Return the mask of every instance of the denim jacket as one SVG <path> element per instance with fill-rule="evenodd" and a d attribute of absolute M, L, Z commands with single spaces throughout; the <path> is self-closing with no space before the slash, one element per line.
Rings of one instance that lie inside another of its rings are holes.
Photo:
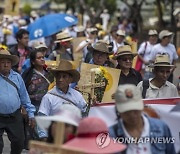
<path fill-rule="evenodd" d="M 171 133 L 167 125 L 162 121 L 161 120 L 148 117 L 147 118 L 148 120 L 150 125 L 150 129 L 149 136 L 150 134 L 150 139 L 153 138 L 160 138 L 165 137 L 173 139 L 172 138 Z M 170 142 L 171 143 L 152 143 L 151 146 L 151 153 L 154 154 L 176 154 L 174 146 L 174 143 Z M 120 120 L 119 120 L 117 124 L 114 125 L 109 128 L 109 132 L 111 137 L 125 137 L 125 134 L 122 127 Z"/>

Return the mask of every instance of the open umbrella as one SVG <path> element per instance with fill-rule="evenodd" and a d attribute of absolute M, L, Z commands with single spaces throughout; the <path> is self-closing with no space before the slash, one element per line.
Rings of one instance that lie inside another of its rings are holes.
<path fill-rule="evenodd" d="M 52 14 L 46 15 L 36 20 L 36 21 L 29 25 L 27 30 L 29 31 L 30 35 L 29 34 L 30 40 L 32 40 L 37 39 L 42 37 L 46 37 L 56 33 L 63 29 L 64 28 L 69 27 L 73 25 L 77 24 L 78 21 L 76 17 L 65 14 L 59 13 L 57 14 Z"/>

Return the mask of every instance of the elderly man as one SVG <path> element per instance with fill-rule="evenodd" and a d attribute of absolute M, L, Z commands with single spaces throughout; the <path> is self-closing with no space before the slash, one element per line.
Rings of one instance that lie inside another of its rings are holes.
<path fill-rule="evenodd" d="M 78 82 L 80 78 L 80 74 L 77 70 L 73 69 L 73 67 L 71 63 L 65 60 L 60 60 L 59 66 L 57 68 L 53 68 L 50 70 L 54 75 L 56 79 L 56 86 L 48 92 L 47 93 L 42 99 L 39 110 L 39 115 L 53 115 L 59 112 L 59 110 L 62 105 L 62 104 L 67 103 L 72 104 L 79 108 L 83 113 L 86 112 L 86 107 L 87 105 L 81 93 L 74 89 L 69 86 L 70 83 Z M 39 131 L 39 137 L 42 138 L 46 138 L 47 136 L 47 134 L 42 131 Z"/>
<path fill-rule="evenodd" d="M 0 144 L 0 153 L 2 153 L 3 149 L 3 140 L 2 136 L 5 130 L 11 143 L 11 154 L 20 154 L 23 148 L 24 140 L 24 130 L 23 121 L 21 113 L 21 105 L 25 108 L 28 113 L 29 119 L 29 125 L 33 127 L 34 127 L 34 117 L 35 107 L 32 105 L 30 100 L 22 78 L 18 73 L 14 72 L 11 68 L 17 64 L 19 60 L 18 56 L 12 55 L 8 51 L 0 48 L 0 92 Z"/>
<path fill-rule="evenodd" d="M 171 69 L 175 66 L 170 64 L 170 59 L 168 55 L 166 54 L 164 55 L 157 55 L 155 60 L 154 65 L 152 65 L 153 68 L 154 78 L 152 78 L 146 81 L 141 82 L 137 85 L 140 89 L 142 92 L 143 98 L 161 98 L 178 97 L 178 92 L 176 86 L 168 81 L 166 80 L 169 78 L 171 71 Z"/>
<path fill-rule="evenodd" d="M 142 78 L 141 74 L 134 69 L 132 68 L 133 58 L 138 54 L 134 54 L 132 51 L 131 47 L 128 45 L 123 45 L 125 46 L 120 46 L 118 49 L 116 55 L 115 53 L 113 59 L 116 60 L 117 60 L 118 64 L 116 67 L 117 69 L 121 69 L 121 72 L 119 80 L 119 84 L 132 84 L 137 85 L 141 80 L 142 82 Z"/>
<path fill-rule="evenodd" d="M 162 121 L 158 119 L 151 118 L 146 115 L 144 115 L 142 111 L 144 107 L 144 105 L 142 99 L 140 90 L 134 85 L 128 84 L 124 85 L 120 85 L 117 90 L 115 94 L 116 106 L 118 122 L 114 125 L 110 127 L 110 135 L 116 139 L 117 139 L 122 143 L 126 143 L 127 145 L 127 149 L 125 153 L 128 154 L 156 154 L 160 153 L 167 154 L 175 154 L 174 142 L 175 140 L 176 139 L 172 138 L 171 133 L 167 125 Z M 162 140 L 169 139 L 170 142 L 166 142 Z"/>
<path fill-rule="evenodd" d="M 92 64 L 103 66 L 114 67 L 114 64 L 113 63 L 109 61 L 109 55 L 113 54 L 112 53 L 110 49 L 110 48 L 109 44 L 105 41 L 104 40 L 101 40 L 97 41 L 94 45 L 93 44 L 91 49 L 92 51 L 92 58 L 89 63 Z"/>

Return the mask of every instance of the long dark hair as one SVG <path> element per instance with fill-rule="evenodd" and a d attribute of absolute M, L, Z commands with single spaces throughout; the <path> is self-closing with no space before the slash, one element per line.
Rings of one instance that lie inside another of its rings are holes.
<path fill-rule="evenodd" d="M 30 53 L 30 57 L 28 58 L 30 58 L 30 62 L 31 64 L 30 68 L 29 68 L 25 71 L 24 72 L 22 75 L 22 77 L 25 83 L 26 87 L 27 88 L 30 82 L 33 75 L 34 64 L 33 63 L 36 59 L 36 57 L 37 53 L 41 52 L 43 52 L 35 49 Z"/>

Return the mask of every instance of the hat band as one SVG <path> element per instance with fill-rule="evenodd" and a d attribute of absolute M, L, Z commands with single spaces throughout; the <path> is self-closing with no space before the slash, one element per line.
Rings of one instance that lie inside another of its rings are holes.
<path fill-rule="evenodd" d="M 71 38 L 73 37 L 64 37 L 66 38 L 57 39 L 57 41 L 59 41 Z"/>
<path fill-rule="evenodd" d="M 103 134 L 108 135 L 108 132 L 104 132 L 100 131 L 102 132 L 89 133 L 82 134 L 78 134 L 77 137 L 84 138 L 92 137 L 96 137 L 100 134 L 102 133 Z"/>
<path fill-rule="evenodd" d="M 154 64 L 155 65 L 159 65 L 157 64 L 164 65 L 162 64 L 166 65 L 170 65 L 170 63 L 168 62 L 159 62 Z"/>

